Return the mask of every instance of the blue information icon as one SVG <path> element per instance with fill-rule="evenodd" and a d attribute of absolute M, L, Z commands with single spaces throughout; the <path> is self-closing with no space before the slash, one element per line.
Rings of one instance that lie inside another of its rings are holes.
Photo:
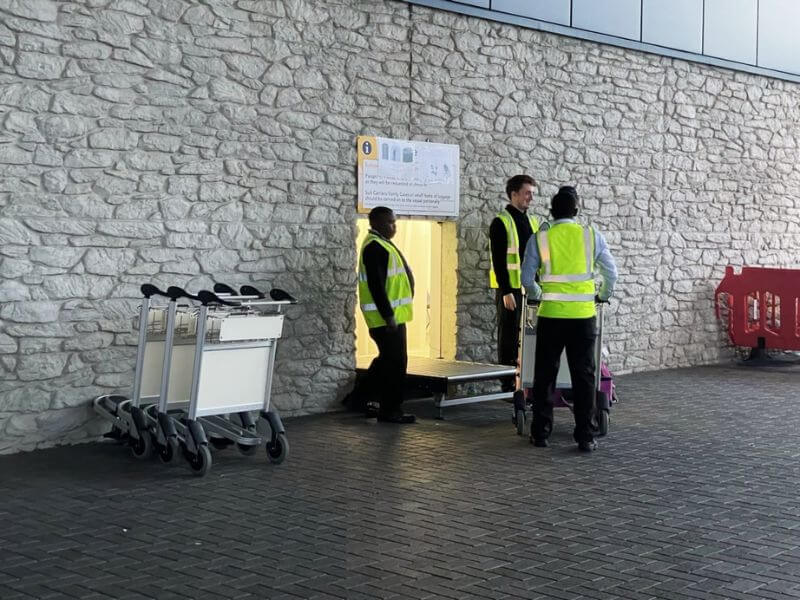
<path fill-rule="evenodd" d="M 370 141 L 364 141 L 362 144 L 362 150 L 363 154 L 367 155 L 371 154 L 372 150 L 372 145 Z"/>

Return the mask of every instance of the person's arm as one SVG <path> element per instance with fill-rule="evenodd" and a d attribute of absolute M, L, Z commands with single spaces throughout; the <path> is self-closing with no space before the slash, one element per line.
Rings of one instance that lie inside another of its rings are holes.
<path fill-rule="evenodd" d="M 389 253 L 378 242 L 371 242 L 364 248 L 363 255 L 364 264 L 367 277 L 367 284 L 371 295 L 378 311 L 387 323 L 394 319 L 394 312 L 392 308 L 386 292 L 386 283 L 389 257 Z"/>
<path fill-rule="evenodd" d="M 612 296 L 618 276 L 617 268 L 613 257 L 603 236 L 595 228 L 595 263 L 598 271 L 602 279 L 602 283 L 597 295 L 600 300 L 605 301 Z"/>
<path fill-rule="evenodd" d="M 492 263 L 495 275 L 498 283 L 498 287 L 503 295 L 512 293 L 507 265 L 508 240 L 504 224 L 499 218 L 494 218 L 490 225 L 489 233 Z"/>
<path fill-rule="evenodd" d="M 521 282 L 529 297 L 534 300 L 540 300 L 542 292 L 541 288 L 535 280 L 537 272 L 540 266 L 540 257 L 535 233 L 529 240 L 526 249 L 521 269 Z"/>
<path fill-rule="evenodd" d="M 399 254 L 409 280 L 411 291 L 412 298 L 414 297 L 415 287 L 415 281 L 413 273 L 405 257 L 401 251 L 395 246 Z"/>

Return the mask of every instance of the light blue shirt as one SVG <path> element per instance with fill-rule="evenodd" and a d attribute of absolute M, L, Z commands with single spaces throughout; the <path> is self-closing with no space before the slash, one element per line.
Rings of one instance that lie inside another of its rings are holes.
<path fill-rule="evenodd" d="M 601 287 L 597 294 L 601 300 L 608 300 L 612 295 L 618 275 L 615 261 L 602 234 L 593 228 L 595 236 L 595 254 L 594 258 L 595 266 L 602 279 Z M 521 282 L 530 298 L 538 301 L 541 297 L 542 291 L 540 286 L 533 280 L 541 264 L 537 240 L 532 237 L 527 245 L 521 271 Z M 566 218 L 554 220 L 549 227 L 563 223 L 575 223 L 574 219 Z"/>

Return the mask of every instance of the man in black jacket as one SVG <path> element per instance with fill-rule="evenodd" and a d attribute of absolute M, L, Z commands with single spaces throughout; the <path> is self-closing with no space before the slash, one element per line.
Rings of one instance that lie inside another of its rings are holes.
<path fill-rule="evenodd" d="M 491 253 L 490 286 L 496 290 L 498 364 L 517 366 L 519 344 L 519 332 L 522 309 L 522 295 L 520 275 L 521 265 L 527 243 L 538 228 L 538 220 L 527 213 L 536 183 L 530 175 L 516 175 L 507 180 L 506 189 L 509 203 L 491 222 L 489 230 Z M 502 391 L 514 391 L 515 382 L 513 377 L 503 381 Z"/>

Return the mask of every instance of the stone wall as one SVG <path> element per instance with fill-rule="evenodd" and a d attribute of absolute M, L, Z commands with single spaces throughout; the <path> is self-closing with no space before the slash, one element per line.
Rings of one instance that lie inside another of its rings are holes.
<path fill-rule="evenodd" d="M 0 306 L 0 453 L 83 440 L 102 431 L 88 406 L 93 396 L 129 390 L 136 347 L 131 321 L 141 282 L 201 289 L 217 281 L 289 289 L 303 301 L 291 311 L 279 351 L 273 399 L 284 415 L 331 410 L 352 378 L 355 276 L 355 135 L 368 134 L 460 144 L 462 160 L 462 216 L 459 222 L 458 342 L 460 358 L 492 360 L 494 311 L 487 283 L 486 225 L 500 207 L 505 177 L 524 170 L 543 182 L 533 211 L 543 217 L 547 197 L 562 183 L 576 183 L 585 201 L 585 215 L 605 233 L 620 266 L 619 294 L 607 317 L 611 365 L 621 372 L 717 361 L 725 352 L 712 312 L 711 293 L 726 263 L 797 266 L 800 243 L 798 85 L 614 48 L 384 0 L 215 0 L 202 4 L 180 0 L 0 0 Z"/>

